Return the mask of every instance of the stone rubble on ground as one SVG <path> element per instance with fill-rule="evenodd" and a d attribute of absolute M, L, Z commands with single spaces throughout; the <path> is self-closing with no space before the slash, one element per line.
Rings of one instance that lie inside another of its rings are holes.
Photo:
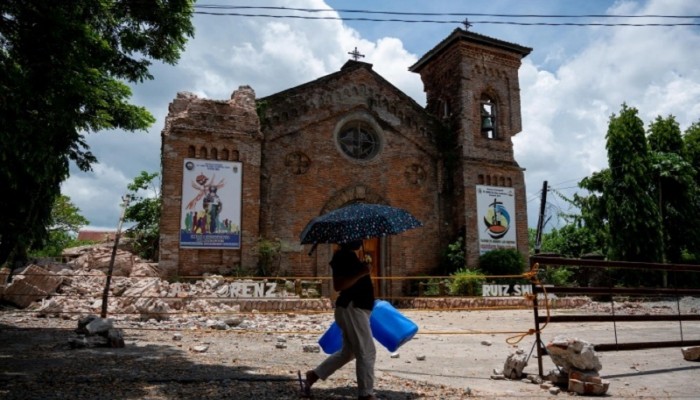
<path fill-rule="evenodd" d="M 688 361 L 700 361 L 700 346 L 696 346 L 694 347 L 685 347 L 681 348 L 684 359 Z"/>
<path fill-rule="evenodd" d="M 74 330 L 77 336 L 68 339 L 68 343 L 71 348 L 102 347 L 121 348 L 125 347 L 125 344 L 122 331 L 113 327 L 113 319 L 104 319 L 91 314 L 83 318 L 78 321 L 78 327 Z"/>
<path fill-rule="evenodd" d="M 582 395 L 604 395 L 609 390 L 609 382 L 601 379 L 599 373 L 602 368 L 600 361 L 594 350 L 594 346 L 590 343 L 577 338 L 569 338 L 565 336 L 556 336 L 546 347 L 547 351 L 555 365 L 561 369 L 562 375 L 567 374 L 567 391 Z M 557 382 L 561 382 L 561 377 L 556 377 Z"/>

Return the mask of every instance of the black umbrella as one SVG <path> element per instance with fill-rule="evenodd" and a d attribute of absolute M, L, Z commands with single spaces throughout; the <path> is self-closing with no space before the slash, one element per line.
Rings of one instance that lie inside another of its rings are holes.
<path fill-rule="evenodd" d="M 356 240 L 391 235 L 422 226 L 422 223 L 404 209 L 378 204 L 354 203 L 319 216 L 310 221 L 300 235 L 301 244 L 334 243 L 344 243 Z"/>

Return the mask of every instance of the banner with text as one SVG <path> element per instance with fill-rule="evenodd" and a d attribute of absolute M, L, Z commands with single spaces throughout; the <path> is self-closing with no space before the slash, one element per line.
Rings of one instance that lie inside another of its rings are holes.
<path fill-rule="evenodd" d="M 180 248 L 217 248 L 240 249 L 241 239 L 240 225 L 241 221 L 242 173 L 242 163 L 235 162 L 195 159 L 186 158 L 183 165 L 182 197 L 180 231 Z"/>
<path fill-rule="evenodd" d="M 516 238 L 515 197 L 514 189 L 507 187 L 499 187 L 476 185 L 477 203 L 477 218 L 479 245 L 479 250 L 481 255 L 491 250 L 502 248 L 517 248 Z"/>

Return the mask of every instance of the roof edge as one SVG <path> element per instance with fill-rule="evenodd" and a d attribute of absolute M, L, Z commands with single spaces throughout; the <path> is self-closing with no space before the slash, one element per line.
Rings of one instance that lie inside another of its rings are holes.
<path fill-rule="evenodd" d="M 514 53 L 518 54 L 523 58 L 530 54 L 533 49 L 513 43 L 468 31 L 457 27 L 451 34 L 420 58 L 418 61 L 408 68 L 409 71 L 419 73 L 422 68 L 431 60 L 455 42 L 462 40 L 478 44 L 494 47 Z"/>

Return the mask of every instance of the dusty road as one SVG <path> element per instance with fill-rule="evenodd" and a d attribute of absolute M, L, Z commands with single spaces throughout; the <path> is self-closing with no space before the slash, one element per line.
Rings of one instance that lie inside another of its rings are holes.
<path fill-rule="evenodd" d="M 126 347 L 122 349 L 95 348 L 70 349 L 67 343 L 77 322 L 57 319 L 37 319 L 26 313 L 5 311 L 0 314 L 0 399 L 96 399 L 111 398 L 134 399 L 291 399 L 299 397 L 295 371 L 310 369 L 324 359 L 324 354 L 303 351 L 304 345 L 315 344 L 319 334 L 302 334 L 330 325 L 332 315 L 285 314 L 247 315 L 246 334 L 235 330 L 219 331 L 201 327 L 206 317 L 163 323 L 118 321 L 114 324 L 125 332 Z M 531 352 L 535 336 L 526 336 L 516 347 L 505 342 L 512 332 L 524 332 L 533 326 L 532 312 L 527 310 L 493 311 L 405 311 L 406 315 L 420 325 L 419 335 L 400 349 L 397 358 L 378 346 L 377 373 L 377 394 L 382 399 L 455 399 L 474 397 L 491 398 L 540 398 L 569 397 L 565 391 L 555 396 L 537 385 L 516 381 L 490 379 L 494 368 L 501 368 L 507 356 L 517 348 Z M 603 367 L 600 375 L 611 382 L 608 398 L 695 399 L 700 391 L 700 363 L 685 361 L 679 348 L 599 353 Z M 597 343 L 624 341 L 678 340 L 681 328 L 685 340 L 700 340 L 700 322 L 684 322 L 681 326 L 677 323 L 627 323 L 551 324 L 543 330 L 544 342 L 562 334 Z M 354 365 L 349 365 L 324 382 L 320 382 L 314 387 L 316 399 L 354 399 Z M 533 355 L 524 373 L 537 374 L 537 360 Z M 548 357 L 543 357 L 545 371 L 554 367 Z M 206 347 L 204 352 L 193 351 L 199 346 Z M 658 312 L 674 312 L 662 307 Z M 174 340 L 176 334 L 181 334 L 181 340 Z"/>

